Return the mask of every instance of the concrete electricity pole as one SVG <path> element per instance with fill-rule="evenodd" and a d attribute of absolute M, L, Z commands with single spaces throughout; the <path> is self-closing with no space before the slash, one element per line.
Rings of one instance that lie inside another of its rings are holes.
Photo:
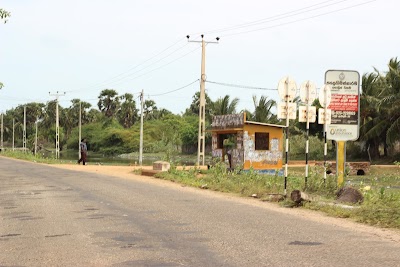
<path fill-rule="evenodd" d="M 4 130 L 3 125 L 3 112 L 1 115 L 1 145 L 0 143 L 1 147 L 1 151 L 3 151 L 3 128 Z"/>
<path fill-rule="evenodd" d="M 205 68 L 205 48 L 206 44 L 213 43 L 218 43 L 219 37 L 216 38 L 217 41 L 204 41 L 204 35 L 201 35 L 202 41 L 189 41 L 190 35 L 186 35 L 189 42 L 201 43 L 202 47 L 201 73 L 200 86 L 200 94 L 199 115 L 199 119 L 198 142 L 198 154 L 197 165 L 200 165 L 200 161 L 204 166 L 205 162 L 205 107 L 205 83 L 206 79 Z"/>
<path fill-rule="evenodd" d="M 55 94 L 52 94 L 49 92 L 50 97 L 51 96 L 55 96 L 56 98 L 56 133 L 56 159 L 59 159 L 60 148 L 59 147 L 59 109 L 58 100 L 59 96 L 64 96 L 65 94 L 65 92 L 63 93 L 62 94 L 57 91 Z"/>
<path fill-rule="evenodd" d="M 139 157 L 139 165 L 142 166 L 143 156 L 143 124 L 144 106 L 144 93 L 143 88 L 140 96 L 141 102 L 141 116 L 140 133 L 140 140 Z"/>
<path fill-rule="evenodd" d="M 26 150 L 26 106 L 24 106 L 24 118 L 23 133 L 23 151 L 25 154 Z"/>
<path fill-rule="evenodd" d="M 12 149 L 14 152 L 15 148 L 15 120 L 13 117 L 13 124 L 12 128 L 13 126 L 12 135 Z"/>
<path fill-rule="evenodd" d="M 35 123 L 35 143 L 34 154 L 36 157 L 37 153 L 37 149 L 38 135 L 38 127 L 39 119 L 37 116 Z"/>
<path fill-rule="evenodd" d="M 82 124 L 81 120 L 82 114 L 81 108 L 82 110 L 81 102 L 80 100 L 79 107 L 79 123 L 78 127 L 79 126 L 78 147 L 78 158 L 80 157 L 81 153 L 81 148 L 80 143 L 82 138 L 81 135 L 81 130 Z"/>

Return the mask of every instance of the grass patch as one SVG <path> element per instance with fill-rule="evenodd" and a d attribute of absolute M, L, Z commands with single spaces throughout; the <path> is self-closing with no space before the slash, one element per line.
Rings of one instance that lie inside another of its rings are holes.
<path fill-rule="evenodd" d="M 7 150 L 2 152 L 1 153 L 0 155 L 7 157 L 24 160 L 34 162 L 41 163 L 54 164 L 67 163 L 69 162 L 65 162 L 49 157 L 44 157 L 40 155 L 35 155 L 29 152 Z"/>
<path fill-rule="evenodd" d="M 296 189 L 303 191 L 312 196 L 316 200 L 305 204 L 302 208 L 319 211 L 333 217 L 346 218 L 362 223 L 387 228 L 395 228 L 400 229 L 400 170 L 396 168 L 381 168 L 374 166 L 368 175 L 360 176 L 347 176 L 344 183 L 362 191 L 365 200 L 361 205 L 357 204 L 349 208 L 335 204 L 336 192 L 338 190 L 336 176 L 328 175 L 325 182 L 323 178 L 323 167 L 315 166 L 309 168 L 309 175 L 306 188 L 304 178 L 304 167 L 290 167 L 287 179 L 287 194 Z M 195 169 L 191 169 L 179 171 L 172 167 L 169 172 L 158 173 L 157 177 L 191 186 L 232 193 L 249 198 L 255 194 L 261 199 L 267 199 L 268 194 L 282 194 L 284 190 L 284 177 L 263 175 L 251 170 L 247 172 L 236 170 L 228 172 L 225 165 L 217 163 L 210 170 L 202 171 Z M 290 200 L 286 199 L 281 205 L 288 206 Z"/>

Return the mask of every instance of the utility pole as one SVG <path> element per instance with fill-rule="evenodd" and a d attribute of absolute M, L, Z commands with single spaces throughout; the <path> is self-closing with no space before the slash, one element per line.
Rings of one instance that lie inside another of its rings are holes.
<path fill-rule="evenodd" d="M 15 120 L 13 117 L 13 121 L 12 125 L 13 123 L 12 138 L 12 149 L 14 152 L 15 148 Z"/>
<path fill-rule="evenodd" d="M 140 140 L 139 157 L 139 165 L 142 166 L 143 156 L 143 127 L 144 103 L 144 93 L 143 88 L 140 96 L 141 102 L 141 116 L 140 133 Z"/>
<path fill-rule="evenodd" d="M 26 106 L 24 106 L 24 118 L 23 133 L 23 151 L 25 154 L 26 150 Z"/>
<path fill-rule="evenodd" d="M 38 132 L 38 127 L 39 119 L 37 116 L 35 123 L 35 143 L 34 154 L 36 157 L 37 153 L 37 148 Z"/>
<path fill-rule="evenodd" d="M 60 148 L 59 147 L 59 109 L 58 100 L 59 96 L 63 96 L 65 95 L 65 91 L 64 93 L 59 93 L 58 91 L 54 94 L 49 93 L 50 96 L 55 96 L 56 98 L 55 102 L 56 104 L 56 159 L 59 159 Z"/>
<path fill-rule="evenodd" d="M 1 115 L 1 145 L 0 143 L 1 148 L 1 152 L 3 152 L 3 128 L 4 130 L 3 125 L 3 112 Z"/>
<path fill-rule="evenodd" d="M 79 107 L 79 123 L 78 127 L 79 126 L 78 147 L 78 158 L 80 158 L 81 152 L 81 148 L 80 144 L 82 136 L 81 135 L 81 126 L 82 128 L 81 121 L 82 114 L 81 107 L 82 109 L 81 102 L 80 100 Z"/>
<path fill-rule="evenodd" d="M 200 94 L 199 115 L 199 119 L 198 142 L 198 154 L 197 165 L 199 166 L 201 161 L 202 165 L 206 164 L 205 163 L 205 101 L 205 83 L 206 79 L 205 68 L 205 48 L 206 44 L 213 43 L 219 43 L 219 37 L 216 38 L 217 41 L 204 41 L 204 35 L 201 35 L 202 41 L 189 41 L 190 36 L 187 35 L 188 42 L 201 43 L 202 47 L 201 73 L 200 86 Z"/>

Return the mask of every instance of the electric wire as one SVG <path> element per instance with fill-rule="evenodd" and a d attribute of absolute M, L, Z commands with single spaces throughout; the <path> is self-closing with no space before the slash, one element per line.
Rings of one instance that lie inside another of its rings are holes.
<path fill-rule="evenodd" d="M 199 79 L 196 80 L 186 85 L 176 89 L 162 93 L 158 94 L 150 94 L 147 96 L 160 96 L 172 93 L 183 89 L 186 88 L 199 81 Z"/>
<path fill-rule="evenodd" d="M 197 50 L 198 50 L 202 47 L 198 47 L 194 49 L 171 61 L 156 68 L 152 69 L 149 71 L 136 76 L 121 82 L 113 84 L 116 85 L 122 84 L 124 83 L 144 76 L 155 71 L 165 67 L 191 54 Z"/>
<path fill-rule="evenodd" d="M 298 22 L 308 20 L 319 17 L 327 15 L 345 10 L 353 8 L 371 3 L 376 1 L 378 0 L 371 0 L 362 3 L 338 9 L 323 13 L 299 19 L 270 26 L 266 27 L 264 27 L 252 30 L 244 31 L 236 33 L 233 33 L 225 35 L 219 36 L 222 38 L 233 36 L 250 33 L 258 31 L 266 30 L 268 29 L 275 28 L 292 24 Z"/>
<path fill-rule="evenodd" d="M 108 82 L 107 84 L 111 83 L 115 83 L 119 84 L 118 82 L 122 81 L 128 78 L 137 73 L 141 72 L 146 69 L 160 62 L 166 58 L 167 58 L 173 54 L 180 50 L 186 46 L 188 45 L 186 44 L 182 46 L 173 51 L 167 55 L 159 59 L 151 64 L 144 67 L 134 72 L 117 79 L 118 80 Z"/>
<path fill-rule="evenodd" d="M 144 73 L 137 75 L 133 77 L 128 77 L 130 76 L 125 77 L 122 79 L 120 79 L 112 84 L 113 86 L 123 84 L 129 81 L 142 77 L 151 73 L 167 66 L 179 60 L 200 49 L 202 47 L 196 47 L 196 48 L 184 54 L 179 57 L 172 60 L 158 67 L 152 69 Z M 68 92 L 72 92 L 81 91 L 83 90 L 73 90 L 69 91 L 65 91 Z M 99 88 L 94 88 L 96 89 L 91 89 L 94 90 L 99 90 Z M 84 91 L 88 91 L 90 90 L 86 90 Z M 165 58 L 164 56 L 163 60 Z M 160 61 L 162 60 L 157 60 Z"/>
<path fill-rule="evenodd" d="M 81 88 L 77 90 L 73 90 L 67 91 L 65 92 L 71 92 L 80 91 L 83 89 L 95 87 L 99 86 L 107 82 L 114 80 L 114 79 L 124 75 L 137 68 L 152 60 L 157 57 L 161 55 L 177 44 L 183 40 L 184 39 L 180 38 L 172 44 L 167 47 L 153 56 L 149 58 L 121 73 L 112 77 L 97 83 L 84 87 Z M 167 57 L 172 54 L 183 48 L 185 45 L 175 50 L 167 56 L 165 57 Z M 148 65 L 146 68 L 152 65 Z M 157 62 L 160 61 L 159 59 Z M 138 72 L 137 70 L 135 73 Z M 151 63 L 154 64 L 156 63 Z"/>
<path fill-rule="evenodd" d="M 293 16 L 301 15 L 302 14 L 321 9 L 331 6 L 339 4 L 343 2 L 350 1 L 348 0 L 339 0 L 341 1 L 333 0 L 330 0 L 322 2 L 316 4 L 305 7 L 276 15 L 269 17 L 250 22 L 228 27 L 218 29 L 205 32 L 206 34 L 217 33 L 228 31 L 232 31 L 237 29 L 249 27 L 262 24 L 267 23 L 278 20 L 280 20 Z M 319 5 L 331 2 L 333 1 L 337 1 L 338 2 L 327 4 L 322 6 Z M 320 6 L 319 8 L 315 6 Z M 317 8 L 311 8 L 315 7 Z"/>
<path fill-rule="evenodd" d="M 309 10 L 305 10 L 333 1 L 334 0 L 326 1 L 299 9 L 252 22 L 207 32 L 207 33 L 230 31 L 246 27 L 250 27 L 258 24 L 270 22 L 274 18 L 285 16 L 297 12 L 297 15 L 330 6 L 338 4 L 347 0 L 340 1 Z M 291 21 L 279 24 L 261 28 L 224 35 L 220 37 L 226 37 L 254 32 L 278 27 L 299 22 L 349 9 L 375 2 L 377 0 L 372 0 L 361 3 L 330 11 L 312 16 Z M 121 81 L 132 76 L 132 75 L 150 67 L 171 55 L 172 54 L 184 48 L 187 44 L 175 50 L 166 56 L 135 72 L 125 76 L 122 76 L 134 70 L 167 51 L 181 41 L 180 39 L 160 52 L 148 59 L 122 73 L 96 84 L 99 84 L 119 78 L 117 81 Z M 129 81 L 143 76 L 167 66 L 180 59 L 194 52 L 200 48 L 199 47 L 163 65 L 144 73 L 129 79 Z M 260 90 L 278 90 L 276 89 L 241 85 L 208 81 L 205 82 L 212 83 L 220 85 L 240 88 Z M 166 94 L 183 89 L 198 81 L 197 80 L 181 88 L 159 94 L 153 95 L 151 96 L 157 96 Z M 77 90 L 64 91 L 69 92 L 81 91 L 82 89 Z M 300 13 L 301 9 L 306 11 Z M 89 88 L 90 86 L 82 88 Z M 286 18 L 284 17 L 279 19 Z"/>
<path fill-rule="evenodd" d="M 265 90 L 263 91 L 269 90 L 273 90 L 271 91 L 278 90 L 275 88 L 270 88 L 258 87 L 245 85 L 241 85 L 229 83 L 225 83 L 212 81 L 207 81 L 206 79 L 206 83 L 209 83 L 223 86 L 239 88 L 247 89 L 260 90 Z"/>
<path fill-rule="evenodd" d="M 338 4 L 349 0 L 343 0 L 328 4 L 324 5 L 322 4 L 328 3 L 334 0 L 329 0 L 323 2 L 288 12 L 252 22 L 238 25 L 208 32 L 229 31 L 245 27 L 250 27 L 255 25 L 273 21 L 274 20 L 282 19 L 286 18 L 290 14 L 298 15 L 330 6 Z M 235 33 L 224 35 L 221 37 L 226 37 L 258 31 L 277 27 L 295 23 L 296 22 L 302 21 L 348 9 L 376 1 L 377 0 L 373 0 L 351 6 L 348 6 L 344 8 L 338 9 L 309 17 L 304 18 L 288 22 L 252 30 Z M 120 78 L 115 81 L 117 85 L 123 83 L 122 81 L 130 77 L 135 74 L 140 72 L 152 66 L 173 54 L 178 51 L 184 48 L 187 44 L 173 51 L 169 54 L 146 66 L 139 70 L 129 74 L 121 77 L 123 74 L 128 73 L 128 71 L 113 77 L 105 81 L 109 81 L 115 78 Z M 129 81 L 141 77 L 150 73 L 154 71 L 162 68 L 176 61 L 193 52 L 198 49 L 195 49 L 184 55 L 161 66 L 151 70 L 150 71 L 136 76 L 128 80 Z M 130 69 L 130 71 L 158 56 L 181 41 L 179 40 L 174 43 L 154 56 L 138 65 Z M 313 7 L 317 8 L 309 9 Z"/>

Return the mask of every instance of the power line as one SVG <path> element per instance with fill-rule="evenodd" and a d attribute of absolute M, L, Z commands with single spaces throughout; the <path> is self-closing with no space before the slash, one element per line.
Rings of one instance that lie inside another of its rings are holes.
<path fill-rule="evenodd" d="M 333 0 L 329 0 L 323 2 L 297 9 L 287 12 L 272 16 L 254 21 L 223 28 L 213 30 L 206 32 L 207 34 L 212 33 L 218 33 L 228 31 L 232 31 L 241 28 L 249 27 L 274 21 L 279 20 L 281 20 L 289 17 L 298 15 L 325 8 L 329 6 L 336 5 L 343 2 L 350 1 L 348 0 L 339 0 L 341 1 Z M 321 6 L 320 6 L 321 5 L 333 1 L 337 1 L 337 2 Z M 319 6 L 321 7 L 317 7 L 315 6 Z M 313 7 L 317 8 L 315 8 L 311 9 Z"/>
<path fill-rule="evenodd" d="M 198 48 L 192 50 L 185 54 L 167 63 L 156 68 L 152 69 L 149 71 L 136 76 L 131 78 L 127 80 L 122 82 L 116 83 L 117 85 L 119 84 L 123 84 L 125 82 L 133 80 L 139 78 L 148 74 L 155 71 L 167 66 L 185 57 L 199 49 L 200 49 L 200 47 L 196 47 Z"/>
<path fill-rule="evenodd" d="M 137 75 L 133 77 L 129 78 L 129 74 L 128 76 L 118 80 L 114 83 L 113 82 L 113 86 L 125 83 L 141 77 L 158 70 L 167 66 L 185 57 L 199 49 L 200 49 L 200 47 L 196 47 L 198 48 L 193 49 L 177 58 L 174 59 L 158 67 L 152 69 L 144 73 Z M 65 91 L 68 92 L 74 92 L 79 90 L 74 90 L 72 91 Z M 95 88 L 97 89 L 91 89 L 93 90 L 97 90 L 100 88 Z M 138 72 L 142 71 L 140 70 L 141 71 L 136 71 Z M 125 79 L 128 78 L 130 79 Z"/>
<path fill-rule="evenodd" d="M 266 27 L 256 29 L 252 30 L 244 31 L 241 32 L 224 35 L 220 36 L 222 37 L 226 37 L 238 35 L 245 34 L 253 32 L 275 28 L 291 24 L 298 22 L 307 20 L 338 12 L 356 7 L 363 5 L 369 4 L 369 3 L 377 1 L 378 0 L 372 0 L 370 1 L 369 1 L 354 5 L 345 7 L 345 8 L 338 9 L 331 11 L 323 13 L 308 17 L 295 20 Z"/>
<path fill-rule="evenodd" d="M 193 84 L 199 81 L 199 79 L 196 80 L 186 85 L 176 89 L 169 91 L 168 91 L 164 93 L 149 95 L 147 96 L 160 96 L 168 94 L 174 92 L 181 90 L 188 87 Z"/>
<path fill-rule="evenodd" d="M 278 89 L 274 88 L 270 88 L 258 87 L 245 85 L 241 85 L 229 83 L 225 83 L 219 82 L 210 81 L 206 80 L 206 83 L 216 84 L 218 85 L 230 87 L 242 88 L 245 89 L 262 90 L 270 90 L 275 91 Z"/>
<path fill-rule="evenodd" d="M 208 32 L 218 32 L 231 31 L 246 27 L 250 27 L 261 24 L 267 23 L 272 21 L 279 20 L 289 17 L 290 14 L 294 15 L 298 15 L 309 12 L 324 8 L 344 2 L 349 0 L 344 0 L 328 3 L 335 0 L 330 0 L 312 5 L 277 15 L 247 23 L 215 30 Z M 125 82 L 124 80 L 154 65 L 185 47 L 187 44 L 184 45 L 176 49 L 167 55 L 132 73 L 129 72 L 139 67 L 162 54 L 180 42 L 182 39 L 180 39 L 150 58 L 133 67 L 122 73 L 105 80 L 102 82 L 83 88 L 83 89 L 101 85 L 107 82 L 120 84 Z M 223 35 L 225 37 L 243 34 L 273 28 L 295 23 L 296 22 L 302 21 L 344 10 L 358 6 L 368 4 L 377 0 L 373 0 L 355 5 L 327 12 L 313 16 L 279 24 L 247 31 L 245 31 Z M 128 80 L 136 79 L 162 68 L 195 51 L 190 51 L 190 52 L 163 65 L 147 72 L 136 76 Z M 78 90 L 72 90 L 67 92 L 81 91 L 82 89 Z"/>
<path fill-rule="evenodd" d="M 186 46 L 188 45 L 186 44 L 182 46 L 173 51 L 167 55 L 148 65 L 134 72 L 127 75 L 125 75 L 119 78 L 114 81 L 110 81 L 109 83 L 113 83 L 117 82 L 117 83 L 121 81 L 125 80 L 125 79 L 130 77 L 137 73 L 139 73 L 148 68 L 160 62 L 166 58 L 167 58 L 173 54 L 180 50 Z"/>
<path fill-rule="evenodd" d="M 134 66 L 123 72 L 108 79 L 104 80 L 101 82 L 90 85 L 77 90 L 66 91 L 70 92 L 81 91 L 82 89 L 91 88 L 97 86 L 99 86 L 107 82 L 114 80 L 114 79 L 124 75 L 137 68 L 152 60 L 167 51 L 174 46 L 183 40 L 184 39 L 180 38 L 178 40 L 153 56 L 149 58 Z M 171 55 L 186 46 L 186 45 L 183 46 L 175 50 L 166 56 L 164 58 L 165 58 Z M 161 59 L 143 68 L 147 68 L 153 64 L 162 60 L 163 58 Z M 133 73 L 136 73 L 142 71 L 140 70 L 135 72 Z"/>

